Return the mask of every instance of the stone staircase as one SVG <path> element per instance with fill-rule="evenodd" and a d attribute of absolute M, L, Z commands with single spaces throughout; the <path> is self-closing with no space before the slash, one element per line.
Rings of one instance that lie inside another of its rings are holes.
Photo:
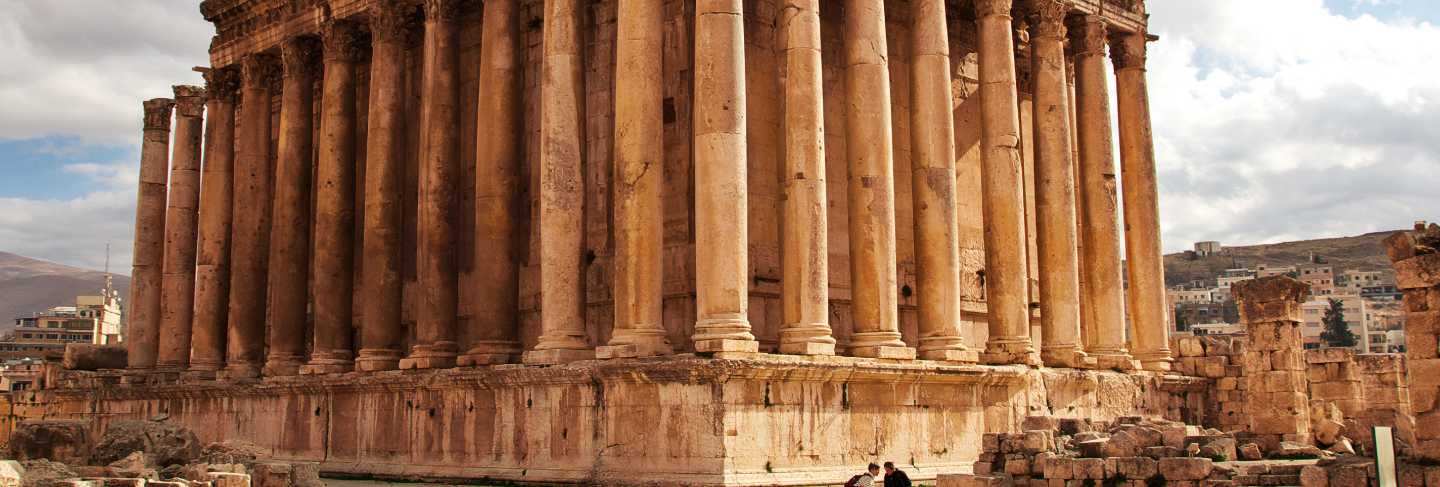
<path fill-rule="evenodd" d="M 1235 487 L 1250 486 L 1263 486 L 1267 487 L 1282 486 L 1301 486 L 1300 476 L 1301 468 L 1316 463 L 1312 460 L 1296 460 L 1292 461 L 1278 460 L 1266 460 L 1247 462 L 1229 462 L 1216 465 L 1222 468 L 1226 466 L 1234 468 L 1235 473 L 1230 479 Z"/>

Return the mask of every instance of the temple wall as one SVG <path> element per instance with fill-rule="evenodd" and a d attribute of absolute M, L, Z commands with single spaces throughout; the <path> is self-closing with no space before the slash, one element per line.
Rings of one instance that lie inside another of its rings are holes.
<path fill-rule="evenodd" d="M 666 359 L 583 362 L 550 368 L 506 367 L 279 378 L 236 384 L 199 383 L 116 386 L 113 375 L 69 371 L 60 380 L 60 388 L 34 392 L 28 407 L 49 419 L 86 419 L 98 435 L 108 421 L 161 417 L 193 428 L 204 442 L 242 440 L 272 451 L 276 458 L 320 462 L 323 472 L 436 479 L 645 483 L 668 482 L 692 485 L 809 485 L 844 482 L 858 466 L 877 459 L 895 460 L 919 480 L 943 472 L 967 471 L 978 455 L 982 433 L 1016 430 L 1027 415 L 1109 420 L 1134 415 L 1180 419 L 1205 402 L 1195 380 L 1154 375 L 998 366 L 946 366 L 833 357 L 821 359 L 762 355 L 752 359 L 701 359 L 684 355 Z"/>

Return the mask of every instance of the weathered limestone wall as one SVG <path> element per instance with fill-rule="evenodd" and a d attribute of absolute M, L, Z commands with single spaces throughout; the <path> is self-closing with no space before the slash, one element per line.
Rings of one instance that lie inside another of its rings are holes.
<path fill-rule="evenodd" d="M 861 359 L 762 356 L 749 360 L 700 359 L 684 355 L 658 360 L 588 361 L 548 368 L 514 366 L 283 378 L 227 385 L 211 383 L 115 387 L 113 375 L 75 372 L 60 381 L 65 388 L 33 392 L 49 419 L 89 419 L 98 433 L 108 421 L 165 415 L 198 431 L 203 441 L 244 440 L 272 450 L 278 459 L 318 461 L 326 472 L 437 478 L 496 479 L 525 482 L 677 482 L 693 485 L 807 485 L 844 482 L 859 464 L 891 458 L 917 478 L 932 478 L 938 472 L 964 472 L 977 458 L 982 433 L 1016 431 L 1026 416 L 1048 415 L 1104 421 L 1136 415 L 1177 419 L 1204 403 L 1192 380 L 1074 370 L 905 364 Z"/>
<path fill-rule="evenodd" d="M 1305 356 L 1311 401 L 1312 416 L 1323 413 L 1332 405 L 1342 413 L 1345 420 L 1345 435 L 1362 446 L 1372 443 L 1372 427 L 1387 426 L 1395 428 L 1395 436 L 1407 444 L 1413 441 L 1413 417 L 1410 412 L 1408 387 L 1405 381 L 1406 363 L 1404 355 L 1392 354 L 1355 354 L 1352 349 L 1340 348 L 1306 350 Z"/>
<path fill-rule="evenodd" d="M 1412 411 L 1415 416 L 1415 432 L 1416 440 L 1411 453 L 1415 456 L 1430 461 L 1440 461 L 1440 398 L 1440 353 L 1437 341 L 1440 336 L 1440 226 L 1432 223 L 1427 227 L 1417 227 L 1415 232 L 1400 232 L 1386 239 L 1387 253 L 1396 271 L 1397 286 L 1402 290 L 1406 315 L 1407 372 L 1408 392 Z"/>

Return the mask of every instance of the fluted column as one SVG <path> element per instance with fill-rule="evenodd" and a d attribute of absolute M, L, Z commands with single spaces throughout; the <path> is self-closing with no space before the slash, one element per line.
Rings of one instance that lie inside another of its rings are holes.
<path fill-rule="evenodd" d="M 176 104 L 166 219 L 162 287 L 161 314 L 157 368 L 181 370 L 188 366 L 190 357 L 191 325 L 193 317 L 197 227 L 200 186 L 200 164 L 205 92 L 200 86 L 174 86 Z"/>
<path fill-rule="evenodd" d="M 315 53 L 317 48 L 313 39 L 297 37 L 280 44 L 283 73 L 272 223 L 270 240 L 267 333 L 267 355 L 264 372 L 266 376 L 296 375 L 303 362 L 305 330 L 307 319 L 309 273 L 311 184 L 313 167 Z"/>
<path fill-rule="evenodd" d="M 1125 33 L 1111 39 L 1111 53 L 1116 72 L 1117 100 L 1121 161 L 1121 186 L 1124 193 L 1123 211 L 1128 280 L 1128 308 L 1133 331 L 1131 343 L 1133 354 L 1146 370 L 1169 371 L 1172 358 L 1168 346 L 1169 314 L 1164 292 L 1164 273 L 1161 248 L 1158 208 L 1158 190 L 1145 67 L 1147 35 L 1143 33 Z"/>
<path fill-rule="evenodd" d="M 846 139 L 855 143 L 847 144 L 850 258 L 853 329 L 850 352 L 856 357 L 914 358 L 914 349 L 906 347 L 899 333 L 893 163 L 893 142 L 884 0 L 845 0 L 845 43 L 846 87 L 851 96 L 847 96 Z"/>
<path fill-rule="evenodd" d="M 594 357 L 594 352 L 588 346 L 584 327 L 583 246 L 584 178 L 583 169 L 584 138 L 583 107 L 581 8 L 578 0 L 545 0 L 541 88 L 540 194 L 539 223 L 541 335 L 534 349 L 524 354 L 523 362 L 542 364 L 564 363 Z"/>
<path fill-rule="evenodd" d="M 1086 337 L 1087 352 L 1096 357 L 1099 367 L 1127 369 L 1133 366 L 1125 344 L 1125 329 L 1115 169 L 1113 158 L 1108 91 L 1104 61 L 1107 26 L 1099 16 L 1087 16 L 1077 23 L 1072 34 L 1076 42 L 1077 130 L 1080 154 L 1079 173 L 1079 195 L 1082 245 L 1081 252 L 1081 274 L 1086 281 L 1082 298 L 1086 303 L 1082 320 L 1093 337 Z"/>
<path fill-rule="evenodd" d="M 418 251 L 418 279 L 421 296 L 414 343 L 408 357 L 401 361 L 400 368 L 445 368 L 455 366 L 457 353 L 456 332 L 458 305 L 458 278 L 456 260 L 459 159 L 459 21 L 460 0 L 425 0 L 425 16 L 423 79 L 425 84 L 421 112 L 422 141 L 420 151 Z"/>
<path fill-rule="evenodd" d="M 481 276 L 475 282 L 474 315 L 468 350 L 458 358 L 460 365 L 502 364 L 517 361 L 520 356 L 518 305 L 518 283 L 522 226 L 517 216 L 522 211 L 521 191 L 525 183 L 520 173 L 523 138 L 522 105 L 522 42 L 519 21 L 520 8 L 517 0 L 487 0 L 483 7 L 479 82 L 480 90 L 478 113 L 485 114 L 485 123 L 478 124 L 476 170 L 474 275 Z"/>
<path fill-rule="evenodd" d="M 662 323 L 662 272 L 663 214 L 662 210 L 663 164 L 663 90 L 662 71 L 664 24 L 664 0 L 619 0 L 616 45 L 615 98 L 614 196 L 615 246 L 614 302 L 615 306 L 614 330 L 608 346 L 596 348 L 598 358 L 650 356 L 671 354 L 672 350 Z"/>
<path fill-rule="evenodd" d="M 136 208 L 136 225 L 133 255 L 130 306 L 125 339 L 127 343 L 127 365 L 129 369 L 141 370 L 154 368 L 157 360 L 161 312 L 161 291 L 164 251 L 168 157 L 171 123 L 171 113 L 175 103 L 171 98 L 156 98 L 144 102 L 144 124 Z"/>
<path fill-rule="evenodd" d="M 783 177 L 785 194 L 782 242 L 782 324 L 779 347 L 780 353 L 810 355 L 834 355 L 835 343 L 829 321 L 829 301 L 826 177 L 824 135 L 823 92 L 819 0 L 785 0 L 781 12 L 780 25 L 786 76 L 784 99 L 784 125 L 785 151 Z"/>
<path fill-rule="evenodd" d="M 333 21 L 322 28 L 324 74 L 316 180 L 315 242 L 313 296 L 313 349 L 303 373 L 336 373 L 349 371 L 353 368 L 352 329 L 353 282 L 356 108 L 356 60 L 364 54 L 355 25 L 344 21 Z"/>
<path fill-rule="evenodd" d="M 742 0 L 700 0 L 696 2 L 694 97 L 694 153 L 695 183 L 697 322 L 691 339 L 697 352 L 754 352 L 758 350 L 748 319 L 748 215 L 745 72 L 743 10 Z"/>
<path fill-rule="evenodd" d="M 922 359 L 973 362 L 977 360 L 976 353 L 965 345 L 961 329 L 960 270 L 957 210 L 956 203 L 956 153 L 951 91 L 949 41 L 945 0 L 915 0 L 911 5 L 911 89 L 912 193 L 917 270 L 917 289 L 919 304 L 919 354 Z"/>
<path fill-rule="evenodd" d="M 269 86 L 277 68 L 272 55 L 252 54 L 242 59 L 241 102 L 237 118 L 237 142 L 235 158 L 234 207 L 241 211 L 233 211 L 231 251 L 231 276 L 228 305 L 225 378 L 246 378 L 258 376 L 264 358 L 268 245 L 271 227 L 271 166 L 270 162 L 271 98 Z"/>
<path fill-rule="evenodd" d="M 1025 204 L 1023 199 L 1022 162 L 1019 146 L 1019 126 L 1010 0 L 976 0 L 979 43 L 979 66 L 982 131 L 981 142 L 983 209 L 985 225 L 986 268 L 985 276 L 989 337 L 981 360 L 991 364 L 1030 363 L 1037 361 L 1029 335 L 1029 311 L 1027 295 Z"/>
<path fill-rule="evenodd" d="M 1079 280 L 1075 209 L 1075 181 L 1070 138 L 1069 91 L 1066 70 L 1065 44 L 1066 34 L 1065 18 L 1070 6 L 1065 0 L 1037 0 L 1033 5 L 1031 47 L 1032 74 L 1035 88 L 1033 109 L 1035 152 L 1035 174 L 1039 295 L 1042 342 L 1041 358 L 1045 365 L 1055 367 L 1077 367 L 1085 364 L 1085 357 L 1080 339 Z"/>
<path fill-rule="evenodd" d="M 369 84 L 369 105 L 367 113 L 364 218 L 362 234 L 363 261 L 361 278 L 362 316 L 359 350 L 355 365 L 356 369 L 364 371 L 390 370 L 398 367 L 403 330 L 401 320 L 402 279 L 403 191 L 404 158 L 400 152 L 405 144 L 403 73 L 407 25 L 403 9 L 394 2 L 385 1 L 378 4 L 371 14 L 370 25 L 372 48 Z"/>
<path fill-rule="evenodd" d="M 234 68 L 205 70 L 207 103 L 206 127 L 201 178 L 198 239 L 196 261 L 193 323 L 191 327 L 190 370 L 200 378 L 213 378 L 215 371 L 223 367 L 225 358 L 225 331 L 229 284 L 230 248 L 235 146 L 235 93 L 239 80 Z"/>

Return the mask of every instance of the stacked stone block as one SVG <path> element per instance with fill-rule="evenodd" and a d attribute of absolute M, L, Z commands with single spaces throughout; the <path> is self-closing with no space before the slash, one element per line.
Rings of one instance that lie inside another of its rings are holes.
<path fill-rule="evenodd" d="M 1241 318 L 1248 331 L 1242 362 L 1245 386 L 1249 399 L 1244 407 L 1250 431 L 1265 450 L 1275 450 L 1282 441 L 1310 444 L 1310 423 L 1308 387 L 1300 326 L 1300 305 L 1308 294 L 1309 286 L 1286 276 L 1273 276 L 1238 283 L 1231 288 L 1239 307 Z"/>
<path fill-rule="evenodd" d="M 1411 410 L 1409 388 L 1406 380 L 1407 360 L 1404 354 L 1371 354 L 1357 356 L 1355 364 L 1360 368 L 1358 374 L 1363 384 L 1364 396 L 1362 415 L 1357 416 L 1360 423 L 1352 436 L 1363 444 L 1369 444 L 1372 426 L 1388 426 L 1394 428 L 1396 438 L 1407 444 L 1414 444 L 1414 420 Z"/>
<path fill-rule="evenodd" d="M 1409 394 L 1414 421 L 1415 442 L 1410 453 L 1425 460 L 1440 461 L 1440 409 L 1437 405 L 1437 397 L 1440 393 L 1440 350 L 1437 346 L 1437 337 L 1440 333 L 1440 226 L 1432 224 L 1412 232 L 1400 232 L 1386 239 L 1387 253 L 1396 272 L 1397 286 L 1402 290 L 1406 317 L 1406 340 Z"/>
<path fill-rule="evenodd" d="M 1208 392 L 1210 399 L 1203 423 L 1225 431 L 1245 430 L 1249 427 L 1245 409 L 1246 402 L 1246 384 L 1242 362 L 1245 351 L 1245 337 L 1223 336 L 1182 336 L 1172 339 L 1171 349 L 1176 351 L 1177 357 L 1174 364 L 1174 371 L 1184 375 L 1213 379 L 1213 386 Z"/>

